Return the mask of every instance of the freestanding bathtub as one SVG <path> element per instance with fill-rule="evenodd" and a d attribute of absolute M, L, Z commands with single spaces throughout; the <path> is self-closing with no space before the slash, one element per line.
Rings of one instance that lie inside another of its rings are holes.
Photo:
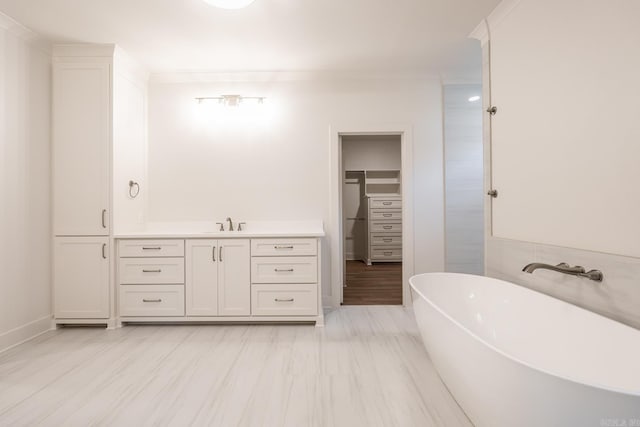
<path fill-rule="evenodd" d="M 428 273 L 410 278 L 415 316 L 425 345 L 438 372 L 454 397 L 474 424 L 479 427 L 562 426 L 570 427 L 597 426 L 640 426 L 640 331 L 548 296 L 511 283 L 486 277 L 449 273 Z"/>

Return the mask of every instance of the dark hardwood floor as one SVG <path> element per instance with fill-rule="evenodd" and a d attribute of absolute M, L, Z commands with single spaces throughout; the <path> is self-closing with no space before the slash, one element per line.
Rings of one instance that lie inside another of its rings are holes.
<path fill-rule="evenodd" d="M 347 261 L 346 270 L 346 286 L 343 290 L 343 305 L 402 305 L 402 263 L 378 263 L 368 267 L 365 262 L 357 261 Z"/>

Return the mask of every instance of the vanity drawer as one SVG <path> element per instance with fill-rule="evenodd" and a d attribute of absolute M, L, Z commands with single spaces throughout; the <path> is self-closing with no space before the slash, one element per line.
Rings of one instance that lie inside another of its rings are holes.
<path fill-rule="evenodd" d="M 370 208 L 374 208 L 379 209 L 377 208 L 388 209 L 402 209 L 402 199 L 370 199 Z"/>
<path fill-rule="evenodd" d="M 184 316 L 185 312 L 184 305 L 184 285 L 119 285 L 119 316 Z"/>
<path fill-rule="evenodd" d="M 375 220 L 389 220 L 402 221 L 402 210 L 390 210 L 376 209 L 372 209 L 371 212 L 370 219 Z"/>
<path fill-rule="evenodd" d="M 118 253 L 119 257 L 184 257 L 184 240 L 154 240 L 148 239 L 146 240 L 120 240 L 118 246 Z"/>
<path fill-rule="evenodd" d="M 318 314 L 318 290 L 316 284 L 282 284 L 276 285 L 260 284 L 251 286 L 251 315 L 256 316 L 314 316 Z"/>
<path fill-rule="evenodd" d="M 395 223 L 390 223 L 382 221 L 371 221 L 370 226 L 370 232 L 383 232 L 402 233 L 402 223 L 397 222 Z"/>
<path fill-rule="evenodd" d="M 251 279 L 252 283 L 317 283 L 317 257 L 253 257 L 251 260 Z"/>
<path fill-rule="evenodd" d="M 395 260 L 402 261 L 402 249 L 400 248 L 373 247 L 371 250 L 371 259 L 375 261 L 376 260 Z"/>
<path fill-rule="evenodd" d="M 120 258 L 118 272 L 119 284 L 179 284 L 184 283 L 184 258 Z"/>
<path fill-rule="evenodd" d="M 251 239 L 251 256 L 311 256 L 317 254 L 317 243 L 316 239 L 301 239 L 296 238 L 292 239 Z"/>
<path fill-rule="evenodd" d="M 382 246 L 386 247 L 390 246 L 397 247 L 401 247 L 402 243 L 402 234 L 371 234 L 371 238 L 370 241 L 372 246 Z"/>

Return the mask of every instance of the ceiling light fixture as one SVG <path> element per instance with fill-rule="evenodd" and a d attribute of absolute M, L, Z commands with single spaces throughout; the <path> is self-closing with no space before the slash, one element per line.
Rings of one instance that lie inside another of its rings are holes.
<path fill-rule="evenodd" d="M 239 95 L 223 95 L 216 97 L 200 97 L 194 98 L 200 103 L 210 100 L 214 100 L 221 104 L 225 106 L 232 107 L 237 107 L 243 102 L 247 100 L 253 100 L 260 104 L 264 104 L 265 97 L 246 97 Z"/>
<path fill-rule="evenodd" d="M 469 98 L 468 99 L 469 102 L 475 102 L 479 100 L 480 100 L 480 96 L 476 96 L 478 95 L 474 96 L 473 96 Z"/>
<path fill-rule="evenodd" d="M 207 3 L 215 7 L 226 9 L 239 9 L 244 8 L 250 5 L 255 0 L 203 0 Z"/>

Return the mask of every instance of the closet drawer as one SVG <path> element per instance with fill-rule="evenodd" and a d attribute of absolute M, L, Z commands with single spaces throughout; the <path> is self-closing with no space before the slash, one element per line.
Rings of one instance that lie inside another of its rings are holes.
<path fill-rule="evenodd" d="M 251 279 L 252 283 L 317 283 L 317 257 L 253 257 L 251 260 Z"/>
<path fill-rule="evenodd" d="M 291 239 L 251 239 L 251 256 L 309 256 L 317 254 L 317 243 L 316 239 L 296 238 Z"/>
<path fill-rule="evenodd" d="M 120 284 L 179 284 L 184 283 L 184 258 L 120 258 L 119 263 L 118 276 Z"/>
<path fill-rule="evenodd" d="M 370 241 L 372 246 L 382 246 L 386 247 L 390 246 L 395 247 L 401 247 L 402 243 L 402 234 L 371 234 L 371 238 Z"/>
<path fill-rule="evenodd" d="M 372 255 L 372 260 L 376 261 L 383 260 L 395 260 L 402 261 L 402 248 L 392 248 L 376 247 L 371 248 Z"/>
<path fill-rule="evenodd" d="M 390 223 L 382 221 L 370 221 L 370 232 L 385 232 L 402 233 L 402 223 Z"/>
<path fill-rule="evenodd" d="M 402 221 L 402 210 L 391 210 L 375 209 L 371 209 L 370 219 L 375 220 L 389 220 Z"/>
<path fill-rule="evenodd" d="M 120 240 L 118 246 L 118 253 L 119 257 L 180 257 L 184 256 L 184 240 L 150 240 Z"/>
<path fill-rule="evenodd" d="M 395 209 L 402 209 L 402 199 L 387 199 L 389 200 L 381 199 L 370 199 L 370 208 Z"/>
<path fill-rule="evenodd" d="M 313 316 L 318 314 L 318 292 L 316 284 L 299 284 L 277 285 L 261 284 L 259 285 L 252 285 L 251 292 L 251 315 L 256 316 Z"/>
<path fill-rule="evenodd" d="M 163 285 L 159 286 L 151 285 L 121 285 L 119 288 L 119 316 L 184 316 L 185 312 L 184 307 L 184 285 Z"/>

